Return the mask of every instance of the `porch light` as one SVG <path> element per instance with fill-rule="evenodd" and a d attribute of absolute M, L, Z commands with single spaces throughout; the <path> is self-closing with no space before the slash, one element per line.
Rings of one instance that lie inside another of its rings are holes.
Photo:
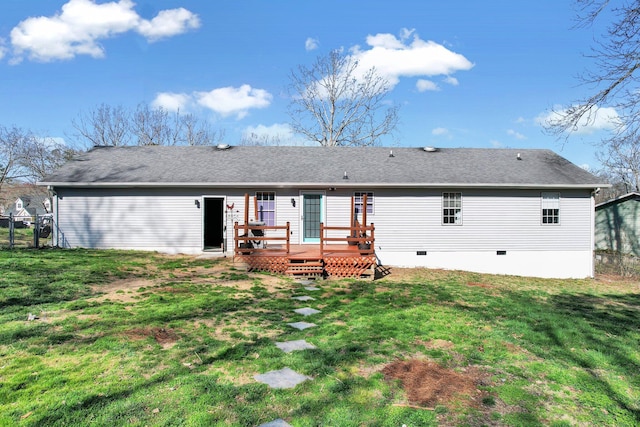
<path fill-rule="evenodd" d="M 200 201 L 197 199 L 196 200 L 195 198 L 194 203 L 197 208 L 200 208 Z"/>
<path fill-rule="evenodd" d="M 294 206 L 295 208 L 296 204 L 295 198 L 291 198 L 291 202 L 293 208 Z"/>

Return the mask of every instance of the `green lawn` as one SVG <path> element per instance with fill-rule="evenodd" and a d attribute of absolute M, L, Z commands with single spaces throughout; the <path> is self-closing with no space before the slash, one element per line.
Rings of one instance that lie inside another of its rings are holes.
<path fill-rule="evenodd" d="M 281 417 L 293 426 L 551 425 L 556 426 L 591 425 L 628 426 L 640 425 L 640 285 L 636 282 L 593 280 L 546 280 L 445 271 L 391 269 L 391 274 L 375 281 L 330 280 L 319 283 L 323 290 L 311 293 L 289 278 L 238 271 L 228 259 L 207 259 L 135 252 L 130 251 L 48 250 L 0 250 L 0 425 L 255 426 Z M 291 389 L 272 389 L 254 380 L 254 375 L 286 367 L 313 378 Z M 406 371 L 415 383 L 391 379 L 388 373 L 401 362 L 425 368 L 421 371 Z M 302 339 L 318 348 L 284 354 L 273 343 Z M 299 331 L 285 324 L 298 321 L 316 322 L 317 327 Z M 308 306 L 322 311 L 305 319 L 292 310 Z M 316 301 L 302 302 L 291 299 L 292 295 L 312 295 Z M 432 392 L 424 401 L 413 396 Z M 27 321 L 29 312 L 39 318 Z"/>
<path fill-rule="evenodd" d="M 14 248 L 26 248 L 33 247 L 33 228 L 16 228 L 14 231 Z M 9 228 L 0 228 L 0 248 L 9 248 L 10 243 L 9 238 Z M 43 243 L 45 243 L 43 238 Z"/>

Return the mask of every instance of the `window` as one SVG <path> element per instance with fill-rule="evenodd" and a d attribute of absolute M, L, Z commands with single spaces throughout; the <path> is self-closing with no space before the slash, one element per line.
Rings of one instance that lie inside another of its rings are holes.
<path fill-rule="evenodd" d="M 374 212 L 373 206 L 374 206 L 374 192 L 354 192 L 354 202 L 356 213 L 358 214 L 363 212 L 363 203 L 364 195 L 368 196 L 367 197 L 367 214 L 373 214 Z"/>
<path fill-rule="evenodd" d="M 16 202 L 16 210 L 19 211 L 23 209 L 23 204 L 22 200 L 18 199 Z"/>
<path fill-rule="evenodd" d="M 560 194 L 555 192 L 550 192 L 546 193 L 542 193 L 542 224 L 559 224 Z"/>
<path fill-rule="evenodd" d="M 442 212 L 443 214 L 442 223 L 446 225 L 462 225 L 462 208 L 461 193 L 443 193 L 442 198 Z"/>
<path fill-rule="evenodd" d="M 256 192 L 256 197 L 258 209 L 258 219 L 265 222 L 265 225 L 272 226 L 276 226 L 275 217 L 275 192 Z"/>

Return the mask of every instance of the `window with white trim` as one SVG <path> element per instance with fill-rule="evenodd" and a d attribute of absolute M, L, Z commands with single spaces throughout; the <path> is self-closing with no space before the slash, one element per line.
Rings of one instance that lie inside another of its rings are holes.
<path fill-rule="evenodd" d="M 560 193 L 556 192 L 543 192 L 541 196 L 541 206 L 542 224 L 559 224 L 560 195 Z"/>
<path fill-rule="evenodd" d="M 275 197 L 275 192 L 256 192 L 256 197 L 258 209 L 258 219 L 265 222 L 265 225 L 272 226 L 276 226 L 275 215 L 276 210 Z"/>
<path fill-rule="evenodd" d="M 366 209 L 367 214 L 374 214 L 374 192 L 354 192 L 354 204 L 355 210 L 358 214 L 363 212 L 363 207 L 364 195 L 368 196 L 367 197 L 366 205 Z"/>
<path fill-rule="evenodd" d="M 18 199 L 16 202 L 16 210 L 19 211 L 23 209 L 23 204 L 22 200 Z"/>
<path fill-rule="evenodd" d="M 462 225 L 462 204 L 461 193 L 452 192 L 442 193 L 442 225 Z"/>

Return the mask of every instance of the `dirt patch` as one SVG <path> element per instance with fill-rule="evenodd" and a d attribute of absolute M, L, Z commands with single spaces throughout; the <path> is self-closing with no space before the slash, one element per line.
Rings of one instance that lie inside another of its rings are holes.
<path fill-rule="evenodd" d="M 125 332 L 124 334 L 128 339 L 137 340 L 145 339 L 149 337 L 153 337 L 157 343 L 161 345 L 164 350 L 173 347 L 180 337 L 170 328 L 151 327 L 149 328 L 136 328 Z"/>
<path fill-rule="evenodd" d="M 475 406 L 475 402 L 480 394 L 478 388 L 483 376 L 475 369 L 469 368 L 462 372 L 457 372 L 443 367 L 432 361 L 412 359 L 404 361 L 396 361 L 385 366 L 382 370 L 385 379 L 389 381 L 394 380 L 399 380 L 410 404 L 428 408 L 433 408 L 438 405 L 450 405 L 452 401 L 465 402 L 470 406 Z"/>
<path fill-rule="evenodd" d="M 156 285 L 153 281 L 147 279 L 133 278 L 118 280 L 105 284 L 92 286 L 92 291 L 103 295 L 99 296 L 88 300 L 101 301 L 107 300 L 123 302 L 131 302 L 139 298 L 138 290 L 143 287 L 147 288 Z"/>
<path fill-rule="evenodd" d="M 417 341 L 417 344 L 421 344 L 425 346 L 426 348 L 431 349 L 437 349 L 446 350 L 454 348 L 454 343 L 450 341 L 446 340 L 438 339 L 433 339 L 435 340 L 423 341 Z"/>
<path fill-rule="evenodd" d="M 467 285 L 471 287 L 479 287 L 488 289 L 489 288 L 494 288 L 494 286 L 487 284 L 479 282 L 468 282 Z"/>

